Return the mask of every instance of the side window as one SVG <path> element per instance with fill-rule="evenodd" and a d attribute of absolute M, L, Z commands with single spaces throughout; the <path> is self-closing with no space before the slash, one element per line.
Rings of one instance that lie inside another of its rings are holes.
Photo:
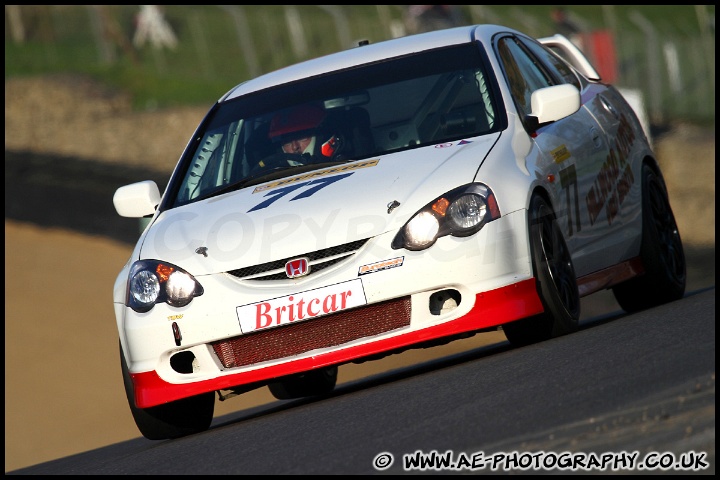
<path fill-rule="evenodd" d="M 564 83 L 574 85 L 581 91 L 581 84 L 577 76 L 570 66 L 560 57 L 539 44 L 525 39 L 521 39 L 524 45 L 559 79 Z"/>
<path fill-rule="evenodd" d="M 521 114 L 528 115 L 531 111 L 531 95 L 535 90 L 555 84 L 545 73 L 528 53 L 518 45 L 513 38 L 505 37 L 498 42 L 498 53 L 503 65 L 504 72 L 507 78 L 516 106 Z"/>

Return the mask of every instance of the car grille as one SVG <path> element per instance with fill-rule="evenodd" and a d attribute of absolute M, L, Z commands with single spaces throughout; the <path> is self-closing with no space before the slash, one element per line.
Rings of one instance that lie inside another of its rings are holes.
<path fill-rule="evenodd" d="M 316 349 L 337 346 L 358 339 L 383 333 L 410 325 L 411 301 L 409 296 L 344 311 L 297 323 L 248 334 L 210 344 L 225 368 L 239 367 L 266 361 L 298 355 Z"/>
<path fill-rule="evenodd" d="M 285 264 L 290 260 L 301 257 L 308 257 L 311 270 L 311 275 L 320 271 L 344 259 L 353 254 L 363 246 L 369 239 L 363 239 L 357 241 L 320 250 L 283 259 L 230 271 L 228 273 L 236 277 L 247 280 L 261 281 L 272 280 L 280 280 L 288 278 L 285 272 Z"/>

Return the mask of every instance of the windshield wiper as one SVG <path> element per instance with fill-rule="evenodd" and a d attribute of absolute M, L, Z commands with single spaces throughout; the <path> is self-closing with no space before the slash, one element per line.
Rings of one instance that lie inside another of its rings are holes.
<path fill-rule="evenodd" d="M 276 166 L 278 167 L 273 167 L 268 170 L 262 171 L 244 178 L 236 182 L 215 190 L 198 199 L 203 199 L 237 190 L 245 187 L 251 185 L 262 183 L 265 180 L 259 181 L 259 179 L 269 176 L 273 177 L 266 180 L 271 180 L 280 177 L 274 175 L 281 171 L 299 168 L 296 166 Z"/>
<path fill-rule="evenodd" d="M 249 186 L 256 185 L 271 180 L 288 176 L 286 173 L 287 170 L 295 170 L 298 174 L 342 164 L 349 163 L 356 160 L 343 160 L 339 161 L 332 161 L 317 163 L 313 163 L 297 166 L 279 166 L 270 168 L 244 178 L 236 182 L 212 191 L 196 199 L 201 200 L 233 191 Z"/>

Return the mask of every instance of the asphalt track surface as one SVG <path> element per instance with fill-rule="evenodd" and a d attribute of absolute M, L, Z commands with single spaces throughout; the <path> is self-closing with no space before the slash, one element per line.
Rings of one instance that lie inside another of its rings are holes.
<path fill-rule="evenodd" d="M 714 474 L 715 467 L 715 288 L 690 293 L 682 300 L 633 315 L 616 314 L 583 321 L 579 333 L 514 350 L 506 342 L 382 374 L 343 385 L 327 397 L 275 403 L 217 418 L 208 432 L 175 440 L 153 441 L 140 438 L 14 471 L 7 474 L 351 474 L 404 473 L 403 455 L 450 451 L 453 459 L 517 452 L 517 463 L 538 452 L 596 454 L 599 459 L 605 454 L 638 453 L 637 461 L 653 460 L 652 451 L 674 461 L 692 457 L 708 465 L 700 471 L 658 470 L 654 473 Z M 546 473 L 511 467 L 521 465 L 511 463 L 494 473 Z M 389 460 L 388 453 L 395 459 L 389 469 L 378 471 L 372 462 Z M 559 473 L 603 473 L 599 470 L 554 472 Z M 615 473 L 645 473 L 641 470 L 620 470 Z M 474 473 L 493 473 L 489 466 Z M 455 473 L 446 468 L 430 472 Z"/>
<path fill-rule="evenodd" d="M 155 441 L 139 438 L 14 471 L 5 474 L 345 474 L 421 473 L 403 468 L 404 454 L 450 453 L 454 462 L 467 457 L 471 462 L 496 453 L 517 453 L 501 470 L 465 468 L 458 473 L 549 473 L 545 470 L 523 470 L 520 464 L 539 452 L 607 455 L 638 452 L 637 462 L 655 459 L 646 455 L 658 452 L 663 460 L 693 459 L 708 465 L 701 470 L 659 469 L 650 473 L 715 474 L 715 297 L 714 272 L 701 278 L 690 269 L 693 280 L 684 299 L 633 315 L 601 307 L 583 316 L 580 332 L 516 350 L 504 342 L 345 383 L 326 397 L 273 403 L 216 418 L 209 432 L 175 440 Z M 104 235 L 132 243 L 139 235 L 136 221 L 117 217 L 108 199 L 119 185 L 151 178 L 164 189 L 165 175 L 64 158 L 63 169 L 46 168 L 58 159 L 6 152 L 6 218 Z M 715 260 L 713 251 L 689 250 L 693 265 Z M 48 211 L 33 192 L 43 189 L 42 202 L 57 201 L 58 208 Z M 557 473 L 604 473 L 593 469 L 553 471 Z M 388 469 L 378 470 L 373 462 L 387 465 L 390 455 L 394 458 Z M 426 470 L 431 473 L 455 473 L 448 468 Z M 614 473 L 649 473 L 645 470 L 620 470 Z M 552 455 L 534 456 L 552 462 Z"/>

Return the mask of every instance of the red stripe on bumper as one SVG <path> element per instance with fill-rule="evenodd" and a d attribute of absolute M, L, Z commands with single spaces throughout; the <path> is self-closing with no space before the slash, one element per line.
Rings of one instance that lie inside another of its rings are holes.
<path fill-rule="evenodd" d="M 490 328 L 522 318 L 541 313 L 543 308 L 537 292 L 534 278 L 476 295 L 475 307 L 465 315 L 449 322 L 366 344 L 342 349 L 311 357 L 288 361 L 284 363 L 255 370 L 186 384 L 173 384 L 162 380 L 155 371 L 131 374 L 135 389 L 135 399 L 137 407 L 146 408 L 203 393 L 269 380 L 278 377 L 327 366 L 344 363 L 411 345 L 460 333 Z"/>

